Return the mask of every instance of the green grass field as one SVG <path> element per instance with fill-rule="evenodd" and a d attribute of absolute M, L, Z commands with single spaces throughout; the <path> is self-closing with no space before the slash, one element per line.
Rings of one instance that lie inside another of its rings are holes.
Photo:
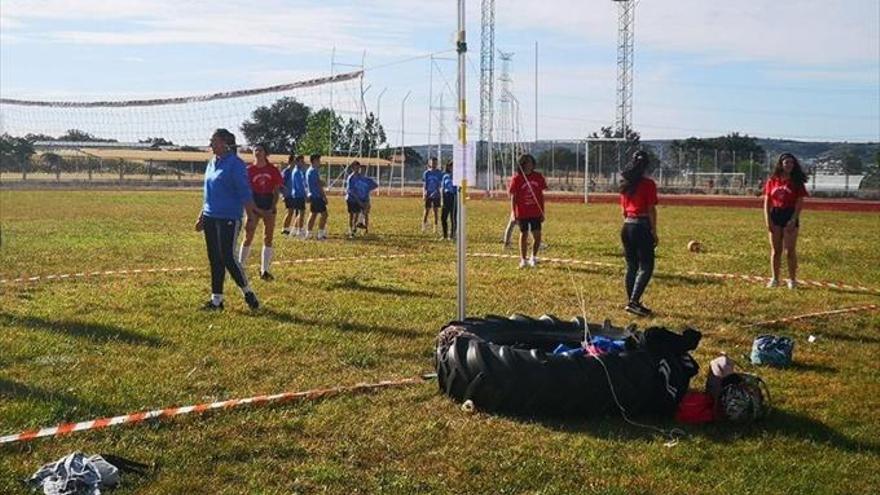
<path fill-rule="evenodd" d="M 0 285 L 0 436 L 31 428 L 162 407 L 413 376 L 433 370 L 434 336 L 455 313 L 455 246 L 419 232 L 418 199 L 376 198 L 374 205 L 374 236 L 351 241 L 341 237 L 347 216 L 340 198 L 331 199 L 331 239 L 325 243 L 276 240 L 276 260 L 359 255 L 361 260 L 277 265 L 274 283 L 252 282 L 265 308 L 251 314 L 228 279 L 226 311 L 218 315 L 196 311 L 210 293 L 203 237 L 191 229 L 200 206 L 200 192 L 132 192 L 0 191 L 0 279 L 101 270 L 200 267 L 196 272 L 127 275 Z M 434 382 L 373 393 L 179 418 L 0 447 L 0 493 L 26 493 L 21 481 L 42 465 L 72 451 L 115 454 L 157 466 L 148 476 L 126 475 L 116 494 L 141 493 L 547 493 L 735 493 L 878 493 L 880 473 L 880 311 L 812 319 L 769 329 L 796 338 L 795 365 L 787 369 L 755 369 L 771 387 L 775 409 L 770 419 L 752 426 L 683 427 L 688 434 L 676 447 L 664 447 L 665 438 L 611 417 L 600 421 L 529 419 L 466 413 L 439 393 Z M 658 316 L 640 321 L 681 330 L 685 324 L 700 328 L 705 336 L 695 356 L 703 368 L 691 387 L 702 388 L 709 360 L 724 350 L 742 363 L 754 336 L 769 330 L 747 327 L 750 322 L 877 302 L 880 296 L 831 289 L 769 290 L 758 284 L 682 275 L 689 270 L 767 275 L 767 245 L 760 210 L 661 206 L 657 273 L 644 299 Z M 546 256 L 615 263 L 620 269 L 546 264 L 520 272 L 514 259 L 469 259 L 468 314 L 552 313 L 566 320 L 580 313 L 575 288 L 584 290 L 590 321 L 631 322 L 623 310 L 619 211 L 612 205 L 549 204 Z M 873 213 L 806 212 L 802 216 L 801 277 L 880 287 L 880 216 Z M 505 202 L 469 202 L 469 253 L 500 253 L 499 239 L 507 215 Z M 700 239 L 708 251 L 695 255 L 685 249 L 688 239 Z M 671 420 L 640 418 L 664 429 L 675 425 Z M 402 259 L 376 259 L 377 254 L 412 254 Z M 248 273 L 256 273 L 259 255 L 255 249 Z"/>

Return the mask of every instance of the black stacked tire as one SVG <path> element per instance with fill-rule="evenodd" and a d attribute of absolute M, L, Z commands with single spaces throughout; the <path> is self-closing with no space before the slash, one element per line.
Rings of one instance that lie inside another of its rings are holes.
<path fill-rule="evenodd" d="M 478 409 L 518 414 L 596 416 L 618 411 L 618 403 L 630 414 L 637 414 L 649 408 L 656 385 L 656 363 L 646 351 L 641 349 L 603 356 L 601 360 L 586 356 L 553 355 L 551 350 L 561 343 L 575 348 L 585 339 L 582 323 L 561 321 L 547 316 L 537 319 L 516 315 L 511 318 L 493 316 L 450 323 L 439 335 L 435 358 L 440 391 L 458 401 L 471 400 Z M 591 332 L 603 327 L 590 324 Z"/>

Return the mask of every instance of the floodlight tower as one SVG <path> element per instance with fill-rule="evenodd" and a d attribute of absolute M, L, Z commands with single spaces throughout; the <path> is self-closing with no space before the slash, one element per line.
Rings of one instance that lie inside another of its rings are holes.
<path fill-rule="evenodd" d="M 486 151 L 486 166 L 487 178 L 486 187 L 490 194 L 494 188 L 493 134 L 494 112 L 494 58 L 495 0 L 482 0 L 481 41 L 480 92 L 480 126 L 479 137 L 480 143 L 485 143 Z"/>
<path fill-rule="evenodd" d="M 636 0 L 611 0 L 618 4 L 618 32 L 617 55 L 617 87 L 615 131 L 621 137 L 625 138 L 628 130 L 632 125 L 633 64 L 634 46 L 634 28 Z"/>
<path fill-rule="evenodd" d="M 513 110 L 514 101 L 512 97 L 511 87 L 512 79 L 510 73 L 510 68 L 514 52 L 499 52 L 499 56 L 501 60 L 501 74 L 499 78 L 501 85 L 499 97 L 500 115 L 499 132 L 502 149 L 501 155 L 502 159 L 503 172 L 506 176 L 506 162 L 509 156 L 512 172 L 513 168 L 514 152 L 512 147 L 514 146 L 514 108 Z M 505 145 L 511 147 L 509 150 L 504 148 Z"/>

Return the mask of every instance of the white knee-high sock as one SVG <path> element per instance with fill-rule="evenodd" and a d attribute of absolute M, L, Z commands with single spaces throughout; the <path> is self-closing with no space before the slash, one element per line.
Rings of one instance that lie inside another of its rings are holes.
<path fill-rule="evenodd" d="M 261 269 L 261 273 L 269 272 L 269 266 L 270 266 L 273 254 L 273 248 L 271 247 L 263 246 L 262 250 Z"/>
<path fill-rule="evenodd" d="M 250 252 L 250 246 L 246 246 L 245 244 L 242 244 L 240 248 L 239 255 L 239 262 L 243 267 L 245 264 Z"/>

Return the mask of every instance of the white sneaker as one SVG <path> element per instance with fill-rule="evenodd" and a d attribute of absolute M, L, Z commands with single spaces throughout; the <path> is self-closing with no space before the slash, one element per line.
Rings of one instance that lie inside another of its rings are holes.
<path fill-rule="evenodd" d="M 327 239 L 327 234 L 321 233 L 319 232 L 316 236 L 316 240 L 321 241 L 323 241 Z"/>
<path fill-rule="evenodd" d="M 538 265 L 538 260 L 536 257 L 532 256 L 528 261 L 528 265 L 531 267 L 536 267 L 537 263 Z"/>
<path fill-rule="evenodd" d="M 421 232 L 424 233 L 426 232 L 428 227 L 428 223 L 424 222 L 426 223 L 422 223 L 421 228 Z"/>
<path fill-rule="evenodd" d="M 778 287 L 778 280 L 774 278 L 772 278 L 766 285 L 767 288 L 773 288 Z"/>
<path fill-rule="evenodd" d="M 521 259 L 518 267 L 519 269 L 523 269 L 529 266 L 529 264 L 527 260 L 525 259 Z"/>
<path fill-rule="evenodd" d="M 789 279 L 788 281 L 787 279 L 787 285 L 788 289 L 793 290 L 797 288 L 797 281 L 793 279 Z"/>

